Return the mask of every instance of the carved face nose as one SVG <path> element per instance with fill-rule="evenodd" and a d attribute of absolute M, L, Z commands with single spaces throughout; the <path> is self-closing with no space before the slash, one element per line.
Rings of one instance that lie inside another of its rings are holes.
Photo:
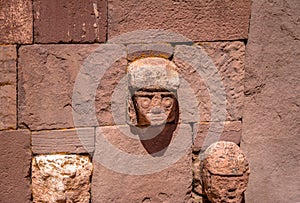
<path fill-rule="evenodd" d="M 155 114 L 159 114 L 163 112 L 163 109 L 159 107 L 154 107 L 151 109 L 151 113 Z"/>
<path fill-rule="evenodd" d="M 159 106 L 161 106 L 162 97 L 158 94 L 156 94 L 152 99 L 152 104 L 154 107 Z"/>

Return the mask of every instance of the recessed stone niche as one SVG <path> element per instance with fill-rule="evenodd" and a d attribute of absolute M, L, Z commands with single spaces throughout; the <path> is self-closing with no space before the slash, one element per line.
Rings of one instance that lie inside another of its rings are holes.
<path fill-rule="evenodd" d="M 89 157 L 84 155 L 68 155 L 58 154 L 56 155 L 39 155 L 34 157 L 32 161 L 32 186 L 33 202 L 65 203 L 77 202 L 84 203 L 90 203 L 90 180 L 93 168 L 92 164 Z"/>

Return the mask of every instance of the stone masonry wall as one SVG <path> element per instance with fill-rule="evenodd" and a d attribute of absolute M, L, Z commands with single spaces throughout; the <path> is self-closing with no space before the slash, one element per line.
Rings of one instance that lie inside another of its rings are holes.
<path fill-rule="evenodd" d="M 299 125 L 297 114 L 300 105 L 297 105 L 297 62 L 299 38 L 296 26 L 299 24 L 299 15 L 295 9 L 299 7 L 297 0 L 290 4 L 282 0 L 265 1 L 273 9 L 269 13 L 260 10 L 264 1 L 252 1 L 252 16 L 250 22 L 251 0 L 205 1 L 158 0 L 132 1 L 132 0 L 0 0 L 0 202 L 189 202 L 190 203 L 201 203 L 207 201 L 202 189 L 199 171 L 199 154 L 210 133 L 216 133 L 212 126 L 224 126 L 218 140 L 231 141 L 239 145 L 242 142 L 242 149 L 245 149 L 250 160 L 251 170 L 249 190 L 246 195 L 246 202 L 295 202 L 300 200 L 296 182 L 290 185 L 288 180 L 294 180 L 299 165 L 296 135 Z M 167 131 L 160 132 L 160 136 L 166 137 L 170 130 L 174 134 L 167 148 L 175 151 L 164 160 L 164 155 L 148 153 L 155 152 L 165 146 L 160 146 L 159 142 L 140 141 L 134 131 L 126 123 L 126 91 L 128 91 L 124 80 L 128 64 L 137 59 L 146 57 L 162 57 L 174 62 L 184 83 L 178 91 L 178 97 L 181 102 L 178 122 L 166 126 Z M 226 98 L 224 119 L 214 117 L 211 112 L 217 102 L 213 98 L 208 79 L 196 72 L 192 61 L 200 61 L 204 68 L 209 63 L 196 54 L 201 50 L 212 63 L 224 87 L 224 97 Z M 262 106 L 269 106 L 273 101 L 275 109 L 275 91 L 284 92 L 292 86 L 296 94 L 283 106 L 277 105 L 278 123 L 287 116 L 285 123 L 272 128 L 265 122 L 270 111 L 262 110 Z M 76 86 L 80 74 L 86 81 L 102 77 L 95 86 L 93 101 L 88 99 L 90 95 L 85 95 L 94 84 L 85 84 L 85 86 Z M 257 143 L 280 143 L 284 136 L 286 140 L 280 147 L 284 159 L 275 153 L 276 150 Z M 275 150 L 266 169 L 258 166 L 263 162 L 260 153 L 266 153 L 269 149 Z M 276 201 L 273 199 L 279 188 L 289 185 L 287 201 L 278 196 Z M 276 180 L 269 173 L 279 177 L 285 173 L 283 169 L 276 166 L 288 164 L 288 180 Z M 277 30 L 267 26 L 266 20 L 272 25 L 276 23 L 276 15 L 282 15 L 281 21 L 287 22 L 280 25 Z M 85 102 L 74 107 L 74 96 L 79 91 Z M 95 109 L 95 119 L 87 117 L 85 111 L 78 111 L 80 108 Z M 290 42 L 281 55 L 274 50 L 282 45 L 281 43 Z M 280 63 L 281 65 L 270 65 L 265 57 L 273 58 L 274 53 L 278 60 L 274 64 Z M 180 147 L 185 144 L 181 140 L 172 148 L 177 139 L 185 138 L 189 142 L 183 151 Z M 269 86 L 268 94 L 261 99 L 255 96 Z M 154 162 L 135 162 L 132 157 L 143 157 Z M 95 72 L 82 72 L 83 67 L 96 67 Z M 109 67 L 103 75 L 97 75 L 108 63 Z M 107 153 L 105 146 L 112 146 L 117 150 Z M 265 188 L 263 194 L 257 195 L 257 188 Z M 285 85 L 286 78 L 290 78 L 286 88 L 280 89 L 281 85 Z M 130 155 L 130 159 L 122 158 L 123 151 Z M 119 59 L 112 61 L 112 57 L 119 54 Z M 269 179 L 277 188 L 268 185 Z M 296 145 L 285 151 L 285 146 Z M 247 45 L 250 24 L 250 41 Z M 190 92 L 188 96 L 181 98 L 180 96 Z M 293 73 L 287 73 L 288 66 Z M 268 137 L 261 136 L 267 131 Z M 262 34 L 274 36 L 272 39 Z M 276 128 L 276 136 L 271 133 Z M 151 34 L 148 31 L 160 30 Z M 292 119 L 292 124 L 288 129 L 289 122 Z M 289 134 L 294 141 L 288 140 Z M 258 69 L 263 66 L 265 71 Z M 141 171 L 155 171 L 143 173 Z M 166 166 L 158 169 L 155 167 Z"/>

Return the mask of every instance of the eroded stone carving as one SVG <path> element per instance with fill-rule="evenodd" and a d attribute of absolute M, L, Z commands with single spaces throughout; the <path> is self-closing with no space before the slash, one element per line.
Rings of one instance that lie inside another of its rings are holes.
<path fill-rule="evenodd" d="M 63 203 L 71 203 L 75 202 L 90 203 L 90 179 L 92 172 L 93 167 L 91 162 L 88 156 L 78 155 L 40 155 L 33 158 L 32 165 L 32 186 L 33 202 Z"/>
<path fill-rule="evenodd" d="M 243 194 L 246 189 L 250 172 L 249 165 L 247 160 L 245 156 L 239 147 L 235 143 L 231 142 L 220 141 L 213 144 L 208 148 L 206 150 L 203 155 L 203 159 L 201 163 L 200 170 L 204 193 L 206 194 L 208 199 L 213 203 L 238 203 L 242 202 L 243 198 Z"/>
<path fill-rule="evenodd" d="M 128 122 L 130 125 L 141 126 L 156 126 L 168 123 L 175 122 L 178 117 L 178 103 L 176 98 L 177 94 L 176 90 L 179 88 L 179 76 L 176 70 L 177 68 L 173 62 L 162 58 L 154 57 L 150 57 L 137 60 L 130 64 L 128 68 L 129 86 L 128 109 Z"/>

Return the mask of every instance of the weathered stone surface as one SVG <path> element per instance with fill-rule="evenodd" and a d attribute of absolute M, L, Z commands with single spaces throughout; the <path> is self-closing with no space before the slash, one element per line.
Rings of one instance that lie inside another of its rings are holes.
<path fill-rule="evenodd" d="M 220 135 L 218 141 L 228 141 L 233 142 L 237 144 L 240 144 L 242 133 L 242 125 L 241 121 L 227 121 L 222 124 L 223 126 L 223 131 Z M 195 151 L 200 151 L 203 144 L 208 135 L 209 127 L 210 129 L 211 123 L 209 122 L 202 122 L 194 125 L 194 131 L 198 131 L 195 135 L 193 147 L 194 152 Z"/>
<path fill-rule="evenodd" d="M 151 57 L 159 57 L 168 59 L 169 58 L 173 55 L 173 48 L 170 44 L 158 43 L 156 44 L 131 44 L 127 45 L 127 58 L 128 60 L 133 61 L 140 58 Z"/>
<path fill-rule="evenodd" d="M 108 3 L 108 14 L 109 18 L 108 35 L 110 39 L 120 34 L 137 30 L 157 29 L 170 30 L 186 36 L 196 41 L 229 40 L 247 38 L 250 12 L 250 0 L 226 1 L 221 3 L 217 0 L 211 1 L 171 1 L 167 0 L 161 1 L 155 1 L 151 0 L 136 2 L 132 1 L 110 0 Z"/>
<path fill-rule="evenodd" d="M 298 0 L 282 1 L 283 0 L 271 1 L 264 0 L 262 1 L 253 1 L 252 10 L 249 39 L 247 46 L 245 84 L 245 99 L 243 119 L 243 131 L 241 147 L 249 160 L 251 168 L 251 173 L 248 188 L 246 192 L 246 202 L 299 202 L 300 198 L 299 193 L 300 174 L 299 169 L 300 162 L 299 157 L 299 145 L 300 141 L 299 132 L 299 126 L 300 122 L 299 117 L 300 85 L 299 56 L 300 52 L 299 17 L 300 2 Z"/>
<path fill-rule="evenodd" d="M 201 162 L 200 170 L 204 191 L 208 199 L 213 203 L 229 202 L 236 203 L 241 203 L 243 199 L 243 194 L 246 189 L 250 172 L 249 165 L 247 160 L 244 154 L 241 150 L 235 143 L 231 142 L 220 141 L 215 143 L 208 147 L 205 151 L 201 156 L 203 159 Z"/>
<path fill-rule="evenodd" d="M 49 202 L 53 203 L 66 202 L 75 202 L 90 203 L 90 178 L 92 173 L 93 167 L 91 162 L 88 156 L 78 155 L 40 155 L 34 157 L 32 161 L 32 182 L 33 202 Z"/>
<path fill-rule="evenodd" d="M 210 42 L 198 44 L 198 48 L 205 52 L 206 57 L 202 59 L 204 65 L 208 57 L 214 64 L 224 86 L 226 95 L 226 100 L 227 120 L 239 120 L 242 116 L 242 108 L 244 97 L 243 91 L 244 91 L 243 83 L 244 79 L 244 68 L 245 46 L 243 42 L 237 41 L 233 42 Z M 174 60 L 175 64 L 179 67 L 178 73 L 185 79 L 192 90 L 198 101 L 198 109 L 190 110 L 188 111 L 192 114 L 190 117 L 194 117 L 200 114 L 200 121 L 219 121 L 217 120 L 212 120 L 211 115 L 211 100 L 209 90 L 210 87 L 206 84 L 208 78 L 202 78 L 199 73 L 195 71 L 196 69 L 192 67 L 190 61 L 183 61 L 189 58 L 193 59 L 195 57 L 186 45 L 179 45 L 175 47 Z M 208 73 L 212 79 L 216 81 L 217 77 L 213 78 L 216 73 Z M 209 71 L 204 69 L 201 71 Z M 193 106 L 197 108 L 197 105 Z"/>
<path fill-rule="evenodd" d="M 81 128 L 79 129 L 58 130 L 44 131 L 40 131 L 32 132 L 31 142 L 32 148 L 32 152 L 35 154 L 59 153 L 92 153 L 94 150 L 94 136 L 95 138 L 94 128 Z"/>
<path fill-rule="evenodd" d="M 16 61 L 17 55 L 16 50 L 16 46 L 0 46 L 0 130 L 7 129 L 16 129 L 17 116 L 16 109 Z"/>
<path fill-rule="evenodd" d="M 82 1 L 78 0 L 74 1 L 45 0 L 34 0 L 34 38 L 35 42 L 39 43 L 76 42 L 104 42 L 106 39 L 106 32 L 107 28 L 106 24 L 107 20 L 107 2 L 104 0 L 94 0 Z"/>
<path fill-rule="evenodd" d="M 72 97 L 74 82 L 83 62 L 97 47 L 97 45 L 35 45 L 31 46 L 24 46 L 20 48 L 19 53 L 19 72 L 18 70 L 19 86 L 18 92 L 19 98 L 19 125 L 24 124 L 33 130 L 67 128 L 74 127 L 72 115 Z"/>
<path fill-rule="evenodd" d="M 162 149 L 165 147 L 160 140 L 155 144 L 149 140 L 140 140 L 138 135 L 131 131 L 130 126 L 115 126 L 113 127 L 102 127 L 97 129 L 97 133 L 96 150 L 93 158 L 94 168 L 94 172 L 92 182 L 92 202 L 174 202 L 178 203 L 187 202 L 190 197 L 189 193 L 191 189 L 192 178 L 191 167 L 191 151 L 190 145 L 186 145 L 184 149 L 179 149 L 185 145 L 184 141 L 178 141 L 176 145 L 173 137 L 171 143 L 166 150 L 171 150 L 171 154 Z M 184 138 L 191 139 L 191 128 L 187 125 L 182 127 L 182 131 L 175 130 L 174 136 L 180 139 Z M 147 144 L 152 144 L 154 148 L 160 145 L 160 149 L 156 149 L 153 153 Z M 167 131 L 159 135 L 166 136 L 173 126 L 167 126 Z M 171 159 L 178 158 L 178 159 L 173 165 Z M 155 135 L 156 130 L 152 131 Z M 146 134 L 146 130 L 142 130 Z M 162 150 L 158 152 L 155 151 Z"/>
<path fill-rule="evenodd" d="M 29 203 L 31 198 L 30 183 L 30 164 L 31 160 L 30 143 L 30 131 L 0 131 L 0 152 L 1 150 L 0 159 L 0 201 L 4 203 L 17 202 L 24 202 Z"/>
<path fill-rule="evenodd" d="M 10 0 L 8 1 L 1 1 L 0 4 L 0 44 L 27 44 L 32 43 L 33 35 L 33 31 L 32 26 L 33 28 L 32 7 L 32 0 Z"/>

